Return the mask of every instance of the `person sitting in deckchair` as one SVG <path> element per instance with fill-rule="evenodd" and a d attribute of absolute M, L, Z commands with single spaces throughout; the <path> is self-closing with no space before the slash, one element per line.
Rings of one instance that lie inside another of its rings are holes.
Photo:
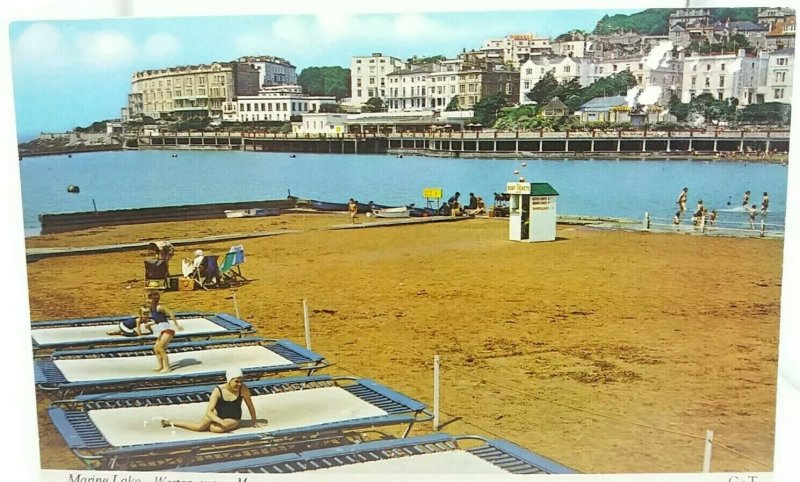
<path fill-rule="evenodd" d="M 192 259 L 184 258 L 182 261 L 182 273 L 184 277 L 192 277 L 192 275 L 200 269 L 204 258 L 204 253 L 201 249 L 197 249 L 194 253 L 194 258 Z"/>

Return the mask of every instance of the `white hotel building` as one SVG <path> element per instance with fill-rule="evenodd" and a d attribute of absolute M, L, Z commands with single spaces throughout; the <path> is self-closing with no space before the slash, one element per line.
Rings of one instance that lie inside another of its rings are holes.
<path fill-rule="evenodd" d="M 291 86 L 277 86 L 262 89 L 257 96 L 239 96 L 233 101 L 225 103 L 223 107 L 223 121 L 236 122 L 279 121 L 286 122 L 290 121 L 292 116 L 300 115 L 310 112 L 318 112 L 321 104 L 336 104 L 336 98 L 332 96 L 309 96 L 302 93 L 302 87 L 295 85 Z"/>
<path fill-rule="evenodd" d="M 721 101 L 731 97 L 739 99 L 739 107 L 762 102 L 762 98 L 757 96 L 758 88 L 767 84 L 767 70 L 768 54 L 764 53 L 754 56 L 747 56 L 743 48 L 736 54 L 688 56 L 684 60 L 683 77 L 681 93 L 681 102 L 688 103 L 695 97 L 704 93 L 708 93 Z"/>
<path fill-rule="evenodd" d="M 385 56 L 380 53 L 374 53 L 370 56 L 352 57 L 350 66 L 351 76 L 351 96 L 347 104 L 357 106 L 366 103 L 370 98 L 379 97 L 385 101 L 389 94 L 388 89 L 387 76 L 392 73 L 407 68 L 406 63 L 399 59 L 389 56 Z"/>
<path fill-rule="evenodd" d="M 767 69 L 767 73 L 764 87 L 760 88 L 757 95 L 757 100 L 765 102 L 774 102 L 791 103 L 792 98 L 794 59 L 794 48 L 785 48 L 771 53 L 768 60 Z"/>

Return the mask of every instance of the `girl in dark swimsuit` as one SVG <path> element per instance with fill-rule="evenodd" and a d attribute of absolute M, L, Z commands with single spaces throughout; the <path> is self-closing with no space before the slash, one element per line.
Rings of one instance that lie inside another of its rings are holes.
<path fill-rule="evenodd" d="M 161 420 L 162 427 L 177 427 L 198 432 L 210 431 L 216 433 L 223 433 L 232 431 L 240 426 L 242 415 L 242 400 L 247 406 L 253 427 L 262 427 L 267 423 L 258 421 L 255 410 L 248 387 L 243 382 L 243 377 L 241 369 L 229 369 L 226 373 L 226 383 L 215 387 L 212 391 L 205 415 L 199 422 Z"/>

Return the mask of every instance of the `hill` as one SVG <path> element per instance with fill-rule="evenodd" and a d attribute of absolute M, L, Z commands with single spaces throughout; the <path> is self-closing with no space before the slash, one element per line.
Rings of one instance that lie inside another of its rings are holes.
<path fill-rule="evenodd" d="M 675 10 L 671 9 L 649 9 L 629 15 L 620 14 L 611 16 L 605 15 L 597 24 L 593 33 L 599 35 L 607 35 L 621 30 L 634 32 L 644 35 L 667 35 L 669 26 L 669 15 Z M 758 8 L 716 8 L 711 10 L 711 14 L 714 21 L 757 21 Z"/>

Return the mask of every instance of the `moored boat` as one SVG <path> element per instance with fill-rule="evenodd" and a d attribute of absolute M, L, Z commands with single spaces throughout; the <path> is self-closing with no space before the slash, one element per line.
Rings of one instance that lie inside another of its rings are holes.
<path fill-rule="evenodd" d="M 393 207 L 380 209 L 376 208 L 373 208 L 372 212 L 376 217 L 389 218 L 400 218 L 409 217 L 411 212 L 411 208 L 404 206 L 399 207 Z"/>
<path fill-rule="evenodd" d="M 226 218 L 234 218 L 255 217 L 270 216 L 280 214 L 278 209 L 250 208 L 248 209 L 244 209 L 226 210 L 224 211 Z"/>

